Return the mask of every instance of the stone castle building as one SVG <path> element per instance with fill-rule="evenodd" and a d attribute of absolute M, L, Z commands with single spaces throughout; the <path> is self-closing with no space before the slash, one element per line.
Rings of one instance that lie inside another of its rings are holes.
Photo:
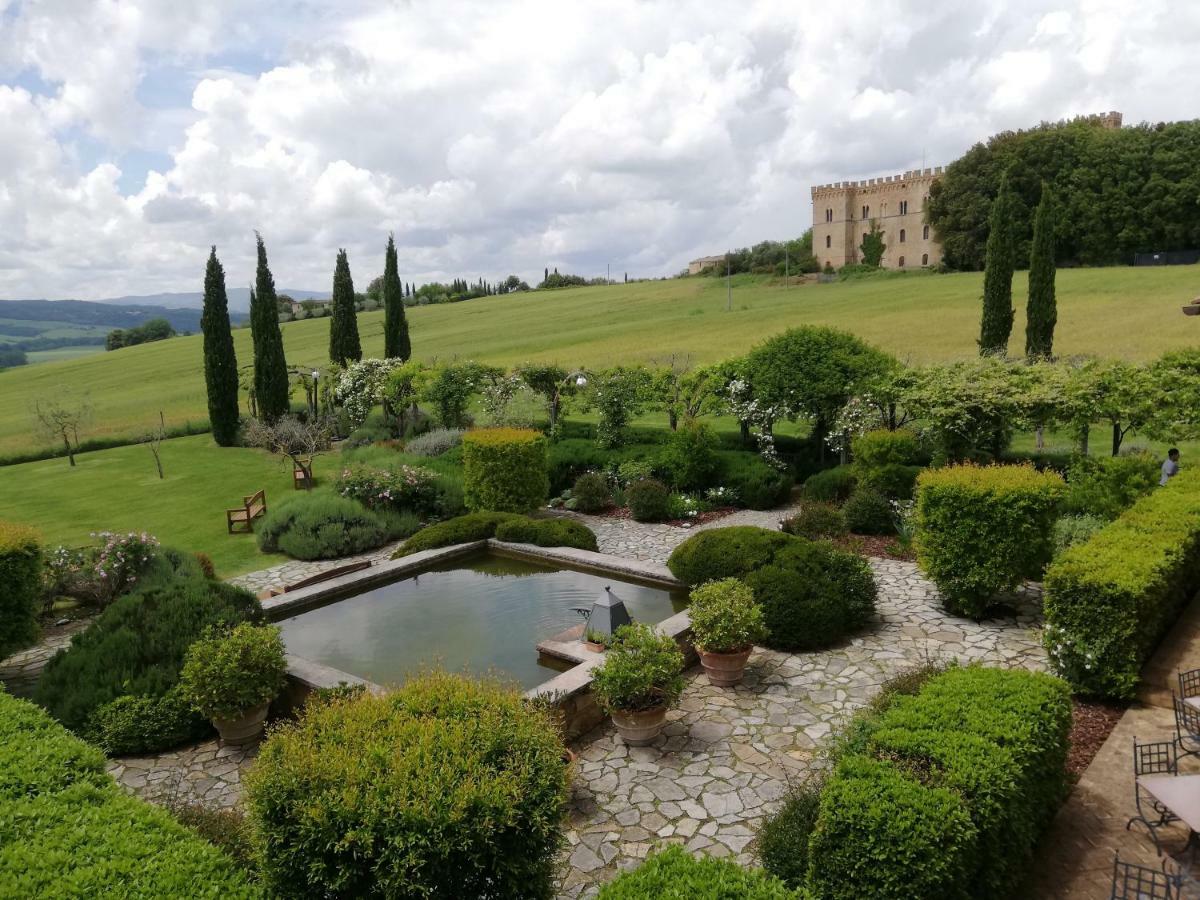
<path fill-rule="evenodd" d="M 931 186 L 944 171 L 941 167 L 909 171 L 899 175 L 813 186 L 811 190 L 813 209 L 813 252 L 822 268 L 829 264 L 834 268 L 862 261 L 860 247 L 873 222 L 881 229 L 885 248 L 881 263 L 884 268 L 917 268 L 937 265 L 942 257 L 942 250 L 925 218 L 925 210 Z"/>

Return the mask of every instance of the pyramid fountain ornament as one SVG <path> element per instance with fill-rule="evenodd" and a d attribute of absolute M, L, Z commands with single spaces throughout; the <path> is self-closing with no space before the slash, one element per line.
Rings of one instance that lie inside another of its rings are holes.
<path fill-rule="evenodd" d="M 575 607 L 574 610 L 585 616 L 586 622 L 581 641 L 606 645 L 610 642 L 617 629 L 632 622 L 631 618 L 623 601 L 612 592 L 610 587 L 606 586 L 600 597 L 590 607 Z"/>

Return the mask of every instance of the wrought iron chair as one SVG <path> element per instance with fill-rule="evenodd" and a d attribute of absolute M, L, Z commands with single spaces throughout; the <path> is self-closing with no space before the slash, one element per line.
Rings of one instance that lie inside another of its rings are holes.
<path fill-rule="evenodd" d="M 1180 692 L 1180 696 L 1185 698 L 1200 696 L 1200 669 L 1194 669 L 1178 673 L 1178 679 Z"/>
<path fill-rule="evenodd" d="M 1156 829 L 1177 821 L 1178 817 L 1140 784 L 1140 778 L 1149 775 L 1178 775 L 1178 755 L 1175 741 L 1139 743 L 1135 735 L 1133 759 L 1135 782 L 1135 803 L 1138 813 L 1127 822 L 1126 831 L 1136 822 L 1140 822 L 1146 826 L 1151 836 L 1158 854 L 1162 856 L 1162 848 Z"/>
<path fill-rule="evenodd" d="M 1200 710 L 1172 692 L 1176 731 L 1175 742 L 1180 752 L 1184 755 L 1200 755 Z"/>
<path fill-rule="evenodd" d="M 1112 885 L 1110 900 L 1181 900 L 1181 877 L 1161 870 L 1121 861 L 1117 852 L 1114 857 Z"/>

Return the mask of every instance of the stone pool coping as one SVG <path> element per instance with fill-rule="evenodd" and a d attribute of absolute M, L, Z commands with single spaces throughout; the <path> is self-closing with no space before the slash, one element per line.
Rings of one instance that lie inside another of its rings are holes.
<path fill-rule="evenodd" d="M 664 565 L 567 547 L 547 548 L 488 539 L 424 551 L 384 562 L 261 601 L 269 621 L 277 621 L 357 593 L 426 571 L 431 567 L 484 552 L 539 563 L 551 564 L 670 589 L 687 589 Z M 592 670 L 603 660 L 603 654 L 590 650 L 582 642 L 551 640 L 539 643 L 537 651 L 575 665 L 525 692 L 526 698 L 543 700 L 558 710 L 567 739 L 582 735 L 606 718 L 591 692 Z M 385 686 L 293 654 L 287 654 L 289 684 L 280 705 L 290 709 L 302 704 L 308 694 L 317 689 L 360 684 L 373 693 L 383 693 Z M 654 626 L 678 642 L 689 664 L 695 660 L 696 654 L 692 646 L 690 617 L 685 609 Z"/>

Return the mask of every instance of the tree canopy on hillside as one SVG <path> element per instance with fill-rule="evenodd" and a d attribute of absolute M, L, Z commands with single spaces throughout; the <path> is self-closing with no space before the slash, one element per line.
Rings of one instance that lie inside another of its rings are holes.
<path fill-rule="evenodd" d="M 1135 252 L 1182 250 L 1200 246 L 1200 120 L 1107 129 L 1094 116 L 1063 123 L 1045 123 L 1029 130 L 1004 132 L 976 145 L 946 169 L 945 175 L 931 188 L 928 218 L 943 246 L 945 263 L 953 269 L 978 270 L 984 266 L 989 214 L 1003 173 L 1008 172 L 1014 196 L 1011 222 L 1017 268 L 1028 266 L 1035 210 L 1045 181 L 1058 201 L 1054 240 L 1060 262 L 1090 265 L 1128 264 Z"/>

